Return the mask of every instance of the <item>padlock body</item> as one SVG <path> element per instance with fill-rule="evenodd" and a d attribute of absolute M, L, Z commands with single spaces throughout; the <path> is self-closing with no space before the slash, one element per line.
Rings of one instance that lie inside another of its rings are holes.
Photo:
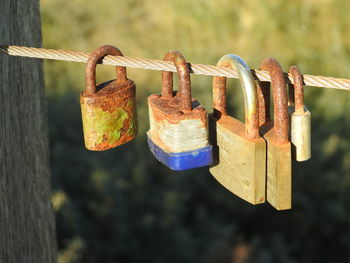
<path fill-rule="evenodd" d="M 212 146 L 210 145 L 196 150 L 183 152 L 169 152 L 164 149 L 167 147 L 162 147 L 158 140 L 158 145 L 153 141 L 150 135 L 147 135 L 148 145 L 151 151 L 158 161 L 159 161 L 171 169 L 175 171 L 179 171 L 191 169 L 205 166 L 209 165 L 212 161 Z"/>
<path fill-rule="evenodd" d="M 244 200 L 254 204 L 265 203 L 266 168 L 266 143 L 263 138 L 249 139 L 245 137 L 245 127 L 243 123 L 236 119 L 229 116 L 223 116 L 218 120 L 211 114 L 209 118 L 210 124 L 210 130 L 211 142 L 214 148 L 214 163 L 210 169 L 211 174 L 227 189 Z"/>
<path fill-rule="evenodd" d="M 87 149 L 95 151 L 100 151 L 114 148 L 135 138 L 137 134 L 137 127 L 136 98 L 136 91 L 134 82 L 128 79 L 127 81 L 120 83 L 113 81 L 103 83 L 97 86 L 97 92 L 92 94 L 82 93 L 80 97 L 83 127 L 85 145 Z"/>
<path fill-rule="evenodd" d="M 291 129 L 290 127 L 291 135 L 291 142 L 294 147 L 295 151 L 295 160 L 300 162 L 305 161 L 311 158 L 311 114 L 309 110 L 304 106 L 304 112 L 299 113 L 294 111 L 294 107 L 290 107 L 289 112 L 291 120 Z"/>
<path fill-rule="evenodd" d="M 196 100 L 192 100 L 193 109 L 189 112 L 180 112 L 180 102 L 176 98 L 172 99 L 165 99 L 157 95 L 151 95 L 148 99 L 150 123 L 150 129 L 147 134 L 150 149 L 157 159 L 171 169 L 176 170 L 185 170 L 210 165 L 212 162 L 212 147 L 209 143 L 208 138 L 208 128 L 207 113 L 203 107 Z"/>
<path fill-rule="evenodd" d="M 291 209 L 292 195 L 292 181 L 291 150 L 291 144 L 290 142 L 282 144 L 277 143 L 274 139 L 274 129 L 270 123 L 262 128 L 263 132 L 263 136 L 267 143 L 267 182 L 266 199 L 272 206 L 278 210 L 282 210 Z"/>

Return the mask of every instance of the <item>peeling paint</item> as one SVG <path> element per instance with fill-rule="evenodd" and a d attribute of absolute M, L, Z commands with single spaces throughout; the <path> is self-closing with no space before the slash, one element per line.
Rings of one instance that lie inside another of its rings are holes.
<path fill-rule="evenodd" d="M 122 108 L 117 108 L 114 112 L 110 112 L 104 111 L 100 108 L 91 108 L 90 106 L 88 110 L 86 106 L 82 106 L 82 113 L 83 117 L 84 131 L 90 131 L 89 135 L 88 133 L 86 144 L 96 146 L 102 143 L 107 143 L 112 145 L 116 143 L 120 138 L 122 130 L 124 126 L 124 122 L 128 117 L 128 113 Z"/>

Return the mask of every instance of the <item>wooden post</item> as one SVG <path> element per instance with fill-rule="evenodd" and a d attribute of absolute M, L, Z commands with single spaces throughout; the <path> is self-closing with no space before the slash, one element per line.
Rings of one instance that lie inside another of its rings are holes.
<path fill-rule="evenodd" d="M 41 60 L 10 57 L 6 55 L 0 55 L 0 263 L 51 263 L 56 262 L 56 242 L 54 216 L 50 200 L 51 192 L 48 150 L 48 136 L 46 106 L 46 100 L 44 92 L 43 69 Z M 15 44 L 33 46 L 41 46 L 41 29 L 39 5 L 39 0 L 0 0 L 0 44 Z"/>

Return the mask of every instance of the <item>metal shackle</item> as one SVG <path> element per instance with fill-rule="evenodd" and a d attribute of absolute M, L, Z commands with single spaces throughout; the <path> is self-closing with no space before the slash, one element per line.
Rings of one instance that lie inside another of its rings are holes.
<path fill-rule="evenodd" d="M 278 61 L 272 58 L 268 58 L 263 60 L 260 65 L 260 69 L 263 70 L 268 71 L 271 77 L 271 83 L 273 96 L 274 112 L 274 138 L 277 143 L 283 144 L 288 142 L 289 127 L 288 104 L 288 100 L 286 88 L 286 83 L 284 77 L 283 71 Z M 259 105 L 263 104 L 260 100 L 262 96 L 259 96 Z M 266 112 L 269 112 L 269 109 L 265 108 Z M 265 90 L 267 87 L 265 85 Z"/>
<path fill-rule="evenodd" d="M 271 120 L 270 109 L 270 82 L 265 82 L 258 80 L 258 87 L 257 91 L 258 99 L 259 122 L 259 126 L 263 125 L 267 122 Z"/>
<path fill-rule="evenodd" d="M 295 112 L 300 114 L 305 112 L 304 111 L 304 103 L 303 84 L 303 80 L 302 75 L 298 67 L 296 66 L 291 66 L 289 69 L 289 73 L 291 74 L 293 79 L 294 85 L 291 84 L 289 87 L 291 92 L 290 96 L 292 104 L 293 102 L 295 106 Z"/>
<path fill-rule="evenodd" d="M 177 96 L 179 95 L 181 100 L 181 106 L 180 110 L 185 112 L 186 111 L 192 111 L 191 85 L 190 72 L 185 59 L 181 53 L 175 50 L 170 50 L 164 57 L 163 61 L 172 61 L 175 65 L 178 73 L 179 85 L 179 90 Z M 166 71 L 162 71 L 162 98 L 173 98 L 173 73 Z"/>
<path fill-rule="evenodd" d="M 217 66 L 225 67 L 237 70 L 243 92 L 245 107 L 245 135 L 249 138 L 253 139 L 255 138 L 259 138 L 259 129 L 257 99 L 257 93 L 256 88 L 253 77 L 251 71 L 249 67 L 243 59 L 236 55 L 232 54 L 227 54 L 218 61 Z M 220 119 L 220 115 L 227 115 L 226 108 L 226 77 L 219 77 L 215 76 L 213 79 L 213 97 L 214 115 Z"/>
<path fill-rule="evenodd" d="M 113 46 L 109 45 L 103 45 L 92 52 L 89 57 L 88 60 L 85 71 L 86 88 L 86 92 L 87 94 L 91 94 L 96 93 L 96 66 L 99 60 L 108 55 L 121 56 L 123 56 L 122 52 L 117 48 Z M 117 65 L 116 70 L 117 80 L 116 78 L 117 83 L 122 83 L 128 80 L 127 77 L 126 68 L 124 67 L 118 66 Z"/>

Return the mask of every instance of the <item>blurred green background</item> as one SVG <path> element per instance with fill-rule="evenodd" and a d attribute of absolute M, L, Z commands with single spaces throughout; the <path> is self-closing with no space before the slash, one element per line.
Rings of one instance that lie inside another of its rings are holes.
<path fill-rule="evenodd" d="M 45 74 L 49 113 L 51 162 L 53 178 L 53 202 L 56 215 L 59 250 L 59 263 L 136 262 L 202 262 L 215 263 L 266 262 L 350 262 L 350 113 L 350 92 L 315 88 L 305 88 L 306 102 L 313 115 L 312 130 L 313 147 L 311 161 L 293 165 L 293 210 L 277 212 L 268 203 L 253 207 L 230 193 L 214 180 L 206 168 L 174 173 L 158 163 L 147 148 L 146 135 L 149 125 L 146 99 L 148 95 L 160 92 L 160 71 L 128 69 L 128 77 L 136 82 L 140 130 L 137 139 L 123 146 L 104 152 L 90 152 L 84 149 L 80 117 L 79 94 L 84 88 L 84 64 L 53 61 L 45 61 Z M 350 30 L 349 21 L 350 1 L 338 0 L 279 1 L 199 0 L 195 1 L 179 0 L 105 0 L 93 1 L 41 0 L 44 47 L 88 52 L 103 44 L 116 45 L 127 56 L 161 59 L 169 49 L 178 49 L 191 63 L 214 64 L 225 53 L 237 53 L 253 68 L 257 69 L 262 58 L 273 57 L 279 60 L 285 71 L 293 64 L 298 65 L 303 73 L 350 78 Z M 192 93 L 210 112 L 212 107 L 211 77 L 192 75 Z M 242 119 L 242 95 L 237 80 L 229 80 L 230 111 Z M 114 67 L 98 66 L 98 81 L 114 79 Z"/>

